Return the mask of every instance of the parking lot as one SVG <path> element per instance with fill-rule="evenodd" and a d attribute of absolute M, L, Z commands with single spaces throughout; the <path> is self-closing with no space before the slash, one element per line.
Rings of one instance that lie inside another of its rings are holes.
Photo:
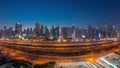
<path fill-rule="evenodd" d="M 55 68 L 98 68 L 96 66 L 89 62 L 73 62 L 69 63 L 65 63 L 61 64 L 56 64 Z"/>
<path fill-rule="evenodd" d="M 109 54 L 100 58 L 97 60 L 96 61 L 104 67 L 107 68 L 120 68 L 120 55 L 114 53 L 110 53 L 112 54 Z"/>

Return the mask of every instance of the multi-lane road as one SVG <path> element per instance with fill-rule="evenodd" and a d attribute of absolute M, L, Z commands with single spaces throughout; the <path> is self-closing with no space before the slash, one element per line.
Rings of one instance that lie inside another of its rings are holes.
<path fill-rule="evenodd" d="M 23 59 L 27 61 L 29 61 L 34 64 L 39 63 L 45 63 L 50 61 L 54 61 L 60 63 L 66 63 L 76 61 L 89 61 L 94 63 L 94 59 L 99 57 L 107 53 L 113 52 L 119 50 L 119 48 L 118 48 L 120 44 L 120 42 L 118 41 L 102 41 L 86 42 L 67 42 L 63 43 L 65 42 L 60 43 L 59 41 L 59 43 L 55 42 L 36 42 L 38 43 L 32 42 L 25 42 L 13 41 L 7 40 L 9 41 L 0 40 L 1 49 L 2 53 L 4 56 L 8 56 L 8 58 L 13 59 Z M 100 53 L 97 53 L 95 52 L 100 51 Z"/>
<path fill-rule="evenodd" d="M 65 56 L 69 55 L 67 56 L 71 55 L 69 56 L 75 55 L 73 56 L 80 55 L 89 54 L 91 52 L 99 50 L 105 50 L 109 48 L 118 47 L 119 42 L 107 41 L 87 42 L 80 43 L 82 42 L 67 43 L 60 43 L 56 44 L 56 42 L 55 42 L 48 44 L 48 42 L 44 43 L 39 43 L 23 42 L 15 42 L 7 41 L 9 42 L 4 41 L 6 42 L 1 42 L 1 45 L 5 46 L 12 49 L 19 50 L 24 52 L 31 53 L 38 55 L 45 55 L 43 54 L 47 55 L 60 56 Z"/>

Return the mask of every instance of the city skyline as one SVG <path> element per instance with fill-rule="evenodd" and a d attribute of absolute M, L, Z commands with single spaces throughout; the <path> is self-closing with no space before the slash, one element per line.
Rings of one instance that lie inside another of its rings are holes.
<path fill-rule="evenodd" d="M 120 0 L 0 0 L 0 68 L 120 68 Z"/>
<path fill-rule="evenodd" d="M 0 3 L 0 22 L 2 27 L 5 24 L 9 25 L 7 26 L 12 26 L 17 22 L 22 23 L 20 24 L 26 25 L 23 27 L 29 27 L 33 26 L 35 22 L 38 22 L 44 25 L 48 25 L 49 26 L 53 25 L 70 26 L 73 24 L 78 27 L 86 27 L 88 24 L 93 26 L 97 26 L 99 24 L 109 23 L 110 24 L 119 24 L 120 22 L 119 16 L 120 8 L 119 10 L 120 5 L 120 1 L 118 0 L 99 0 L 91 0 L 93 1 L 85 0 L 68 0 L 70 1 L 64 0 L 34 0 L 36 1 L 30 0 L 31 1 L 25 0 L 6 0 L 1 0 Z"/>
<path fill-rule="evenodd" d="M 73 41 L 78 41 L 89 40 L 87 39 L 91 40 L 95 40 L 108 39 L 113 39 L 117 38 L 116 39 L 120 37 L 120 28 L 117 26 L 112 25 L 110 24 L 106 24 L 99 26 L 94 27 L 90 25 L 89 24 L 86 28 L 82 28 L 74 26 L 66 27 L 68 26 L 53 26 L 50 28 L 49 28 L 45 25 L 39 24 L 41 23 L 36 22 L 34 26 L 35 28 L 30 27 L 25 29 L 24 27 L 23 29 L 23 25 L 19 23 L 16 23 L 14 28 L 5 26 L 2 26 L 4 27 L 0 29 L 0 38 L 6 39 L 7 38 L 11 39 L 15 38 L 13 39 L 19 38 L 17 39 L 25 40 L 22 38 L 26 38 L 30 39 L 34 38 L 42 40 L 50 41 L 51 40 L 56 40 L 60 41 L 58 40 L 64 41 L 62 40 Z"/>
<path fill-rule="evenodd" d="M 76 24 L 72 24 L 68 26 L 62 25 L 56 25 L 52 24 L 54 25 L 41 24 L 40 22 L 36 22 L 30 26 L 26 27 L 24 26 L 27 26 L 21 23 L 17 23 L 19 22 L 12 24 L 12 26 L 10 26 L 6 24 L 0 26 L 0 29 L 4 29 L 5 26 L 7 29 L 12 28 L 15 30 L 15 25 L 17 24 L 21 24 L 22 26 L 22 30 L 29 28 L 35 29 L 34 28 L 36 27 L 36 23 L 39 23 L 41 27 L 42 26 L 45 26 L 43 27 L 47 26 L 48 29 L 52 28 L 52 26 L 57 27 L 72 27 L 73 26 L 77 28 L 82 28 L 87 29 L 89 26 L 97 28 L 99 27 L 103 27 L 105 25 L 113 26 L 119 29 L 120 29 L 119 26 L 119 24 L 114 24 L 106 23 L 98 24 L 95 26 L 94 26 L 90 24 L 88 24 L 84 27 L 75 25 Z"/>

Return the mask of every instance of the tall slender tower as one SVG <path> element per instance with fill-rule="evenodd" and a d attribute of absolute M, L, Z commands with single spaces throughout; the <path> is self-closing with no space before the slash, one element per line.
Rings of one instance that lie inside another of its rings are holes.
<path fill-rule="evenodd" d="M 40 36 L 40 24 L 37 22 L 35 25 L 36 32 L 36 36 Z"/>
<path fill-rule="evenodd" d="M 18 23 L 16 23 L 15 28 L 15 35 L 17 36 L 21 36 L 22 34 L 22 24 Z"/>

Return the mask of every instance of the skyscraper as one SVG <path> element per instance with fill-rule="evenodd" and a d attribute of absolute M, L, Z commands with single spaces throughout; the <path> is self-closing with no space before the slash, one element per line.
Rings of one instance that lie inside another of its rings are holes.
<path fill-rule="evenodd" d="M 4 31 L 4 38 L 7 38 L 7 27 L 5 26 L 3 27 Z"/>
<path fill-rule="evenodd" d="M 7 32 L 8 36 L 8 38 L 13 38 L 14 34 L 13 36 L 13 28 L 11 27 L 10 26 Z"/>
<path fill-rule="evenodd" d="M 59 37 L 59 27 L 58 25 L 55 29 L 55 39 L 58 39 Z"/>
<path fill-rule="evenodd" d="M 32 36 L 33 34 L 33 29 L 31 28 L 30 27 L 29 36 Z"/>
<path fill-rule="evenodd" d="M 15 33 L 16 37 L 18 37 L 22 35 L 22 24 L 18 23 L 16 23 L 15 28 Z"/>
<path fill-rule="evenodd" d="M 36 36 L 40 36 L 40 25 L 41 24 L 37 23 L 35 25 L 36 32 Z"/>
<path fill-rule="evenodd" d="M 72 39 L 72 28 L 70 27 L 61 27 L 61 37 L 62 35 L 63 39 L 70 40 Z"/>
<path fill-rule="evenodd" d="M 46 40 L 49 39 L 49 30 L 46 25 L 44 28 L 44 35 Z"/>
<path fill-rule="evenodd" d="M 87 28 L 88 34 L 88 39 L 92 40 L 93 38 L 93 27 L 89 25 L 88 26 L 88 30 Z"/>
<path fill-rule="evenodd" d="M 40 27 L 40 36 L 43 36 L 43 31 L 44 33 L 43 29 L 44 31 L 44 26 L 42 24 Z"/>
<path fill-rule="evenodd" d="M 0 27 L 0 38 L 2 38 L 2 29 Z"/>
<path fill-rule="evenodd" d="M 50 39 L 52 39 L 53 40 L 55 36 L 55 29 L 53 25 L 52 28 L 50 30 Z"/>
<path fill-rule="evenodd" d="M 74 41 L 78 41 L 79 39 L 79 29 L 77 28 L 76 27 L 73 31 L 73 39 Z"/>
<path fill-rule="evenodd" d="M 27 29 L 27 37 L 29 37 L 30 33 L 30 29 L 28 27 Z"/>

